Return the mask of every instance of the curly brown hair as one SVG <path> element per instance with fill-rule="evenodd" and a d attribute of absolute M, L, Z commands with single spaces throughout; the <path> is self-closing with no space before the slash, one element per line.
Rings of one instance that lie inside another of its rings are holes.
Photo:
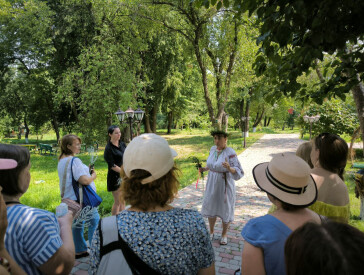
<path fill-rule="evenodd" d="M 156 180 L 146 184 L 142 184 L 141 181 L 145 178 L 149 177 L 151 175 L 147 170 L 138 169 L 131 171 L 130 177 L 127 177 L 123 169 L 121 169 L 121 176 L 123 180 L 121 187 L 122 193 L 122 198 L 126 201 L 131 204 L 132 207 L 136 207 L 146 211 L 151 208 L 158 206 L 164 207 L 166 204 L 171 203 L 178 193 L 179 181 L 177 177 L 179 174 L 180 170 L 174 165 L 168 173 L 162 177 Z"/>

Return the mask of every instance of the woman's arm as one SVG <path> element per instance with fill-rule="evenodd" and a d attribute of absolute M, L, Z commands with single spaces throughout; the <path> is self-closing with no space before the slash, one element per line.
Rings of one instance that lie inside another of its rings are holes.
<path fill-rule="evenodd" d="M 92 183 L 96 178 L 97 176 L 96 177 L 96 173 L 93 169 L 93 171 L 91 175 L 92 176 L 88 176 L 84 175 L 79 177 L 78 182 L 83 185 L 88 185 Z"/>
<path fill-rule="evenodd" d="M 11 274 L 10 272 L 9 274 L 16 275 L 26 275 L 26 274 L 13 259 L 9 254 L 5 248 L 1 249 L 0 250 L 0 257 L 4 258 L 4 259 L 8 260 Z M 0 270 L 0 274 L 4 274 L 1 272 L 4 270 Z M 3 273 L 6 274 L 8 273 Z"/>
<path fill-rule="evenodd" d="M 110 169 L 118 173 L 120 173 L 120 167 L 115 164 L 114 157 L 111 149 L 109 145 L 109 143 L 105 148 L 104 155 L 104 159 L 108 164 L 109 169 Z"/>
<path fill-rule="evenodd" d="M 93 168 L 91 175 L 89 175 L 89 169 L 85 168 L 85 166 L 79 158 L 75 158 L 72 167 L 73 176 L 76 181 L 83 185 L 88 185 L 92 183 L 96 178 L 97 176 L 95 171 Z M 86 171 L 87 169 L 87 173 Z"/>
<path fill-rule="evenodd" d="M 230 166 L 230 164 L 227 158 L 225 158 L 225 162 L 222 163 L 223 167 L 227 169 L 230 173 L 234 174 L 236 173 L 236 169 Z"/>
<path fill-rule="evenodd" d="M 114 165 L 111 169 L 116 172 L 120 174 L 121 169 L 122 168 L 118 166 L 114 164 Z"/>
<path fill-rule="evenodd" d="M 265 275 L 266 273 L 264 265 L 264 260 L 263 251 L 260 247 L 256 247 L 245 241 L 242 256 L 241 274 L 247 275 L 251 274 L 258 275 Z"/>
<path fill-rule="evenodd" d="M 71 227 L 73 219 L 72 211 L 69 211 L 66 215 L 58 218 L 60 229 L 60 236 L 63 242 L 63 244 L 50 259 L 38 268 L 43 274 L 50 275 L 52 274 L 63 275 L 69 274 L 72 269 L 74 265 L 75 257 L 75 250 L 72 233 Z"/>

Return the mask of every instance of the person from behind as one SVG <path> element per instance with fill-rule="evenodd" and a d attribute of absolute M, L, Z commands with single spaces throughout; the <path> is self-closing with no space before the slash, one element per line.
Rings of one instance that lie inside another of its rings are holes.
<path fill-rule="evenodd" d="M 71 226 L 73 218 L 71 210 L 65 215 L 57 219 L 53 213 L 24 205 L 20 202 L 20 198 L 27 192 L 30 182 L 30 155 L 28 149 L 20 146 L 0 144 L 0 158 L 14 159 L 17 163 L 16 168 L 7 170 L 0 170 L 0 174 L 2 193 L 7 209 L 7 216 L 8 226 L 6 230 L 5 241 L 5 246 L 10 255 L 21 268 L 28 274 L 69 274 L 74 264 L 75 251 L 72 236 Z"/>
<path fill-rule="evenodd" d="M 306 161 L 312 170 L 313 167 L 313 163 L 312 165 L 311 159 L 312 143 L 310 142 L 304 142 L 298 147 L 296 151 L 296 155 L 301 158 L 305 161 Z"/>
<path fill-rule="evenodd" d="M 347 162 L 348 152 L 348 145 L 342 138 L 334 134 L 328 133 L 322 133 L 314 139 L 312 143 L 311 158 L 314 168 L 310 171 L 317 185 L 318 191 L 318 197 L 316 203 L 309 208 L 319 214 L 334 220 L 344 222 L 348 222 L 350 215 L 349 193 L 343 177 L 345 167 Z"/>
<path fill-rule="evenodd" d="M 179 183 L 177 175 L 178 170 L 175 165 L 174 158 L 177 154 L 168 144 L 165 139 L 155 134 L 143 134 L 133 139 L 124 152 L 122 172 L 122 195 L 124 200 L 129 202 L 131 207 L 121 212 L 116 216 L 118 233 L 121 238 L 126 242 L 128 247 L 145 263 L 152 269 L 160 274 L 215 274 L 214 261 L 214 253 L 207 229 L 201 214 L 194 210 L 175 208 L 170 205 L 177 193 Z M 89 274 L 96 274 L 100 260 L 100 231 L 96 230 L 92 244 L 90 261 Z"/>
<path fill-rule="evenodd" d="M 309 274 L 332 275 L 346 275 L 363 274 L 364 252 L 363 254 L 364 242 L 364 233 L 357 229 L 347 224 L 335 222 L 330 222 L 320 224 L 308 223 L 297 229 L 288 237 L 285 246 L 285 254 L 287 275 L 304 275 Z"/>
<path fill-rule="evenodd" d="M 7 213 L 6 206 L 5 202 L 1 193 L 2 188 L 0 185 L 0 273 L 5 275 L 9 274 L 18 275 L 27 275 L 19 266 L 9 254 L 5 247 L 5 235 L 8 223 L 7 220 Z M 12 159 L 0 159 L 0 170 L 6 170 L 13 169 L 17 167 L 17 162 Z"/>
<path fill-rule="evenodd" d="M 316 223 L 321 223 L 321 217 L 306 207 L 315 202 L 317 195 L 317 190 L 316 185 L 310 174 L 310 169 L 308 165 L 305 161 L 291 153 L 284 153 L 276 156 L 269 162 L 258 164 L 253 170 L 253 176 L 258 187 L 267 193 L 269 200 L 276 206 L 277 210 L 271 214 L 252 219 L 246 224 L 242 231 L 242 235 L 244 239 L 244 246 L 242 254 L 241 273 L 245 275 L 254 274 L 285 275 L 284 245 L 287 238 L 293 231 L 308 221 L 312 221 Z"/>

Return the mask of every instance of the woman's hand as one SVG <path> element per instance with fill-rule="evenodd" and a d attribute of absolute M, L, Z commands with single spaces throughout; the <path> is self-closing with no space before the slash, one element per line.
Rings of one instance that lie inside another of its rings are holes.
<path fill-rule="evenodd" d="M 230 173 L 235 174 L 236 172 L 236 171 L 233 167 L 232 169 L 228 161 L 226 160 L 228 159 L 225 159 L 226 161 L 222 163 L 222 166 L 227 169 Z"/>
<path fill-rule="evenodd" d="M 198 169 L 200 170 L 198 171 L 203 172 L 207 171 L 210 169 L 207 167 L 202 167 Z"/>
<path fill-rule="evenodd" d="M 91 175 L 91 176 L 93 179 L 94 180 L 95 180 L 97 176 L 95 171 L 93 168 Z"/>

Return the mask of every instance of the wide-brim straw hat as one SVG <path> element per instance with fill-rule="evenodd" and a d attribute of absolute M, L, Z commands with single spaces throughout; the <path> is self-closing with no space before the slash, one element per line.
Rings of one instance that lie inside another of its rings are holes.
<path fill-rule="evenodd" d="M 315 182 L 310 173 L 310 167 L 305 161 L 291 153 L 283 153 L 274 157 L 270 162 L 260 163 L 253 168 L 253 175 L 257 186 L 267 193 L 290 205 L 303 206 L 308 206 L 314 203 L 317 198 L 317 187 Z"/>

